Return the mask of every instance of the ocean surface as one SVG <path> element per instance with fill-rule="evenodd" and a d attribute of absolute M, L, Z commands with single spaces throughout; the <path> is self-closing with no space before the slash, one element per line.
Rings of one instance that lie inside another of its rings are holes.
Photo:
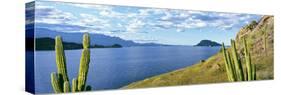
<path fill-rule="evenodd" d="M 143 47 L 134 47 L 112 48 L 99 48 L 91 49 L 91 58 L 88 76 L 87 84 L 91 86 L 93 90 L 117 89 L 124 86 L 136 81 L 143 80 L 143 79 L 171 71 L 195 64 L 201 60 L 204 60 L 215 54 L 219 51 L 220 47 L 204 47 L 182 46 L 147 46 Z M 35 89 L 36 93 L 47 93 L 54 92 L 51 85 L 50 74 L 57 71 L 55 60 L 55 51 L 36 51 L 35 56 Z M 65 50 L 68 74 L 70 81 L 75 77 L 77 77 L 79 67 L 79 63 L 81 54 L 81 50 Z"/>

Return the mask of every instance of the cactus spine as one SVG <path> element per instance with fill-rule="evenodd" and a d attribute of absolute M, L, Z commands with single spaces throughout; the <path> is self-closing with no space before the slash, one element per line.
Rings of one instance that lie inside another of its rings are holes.
<path fill-rule="evenodd" d="M 255 64 L 252 64 L 251 61 L 251 57 L 250 53 L 248 49 L 248 45 L 245 39 L 246 38 L 243 38 L 244 48 L 245 58 L 245 62 L 246 70 L 244 73 L 242 62 L 240 58 L 238 56 L 236 48 L 235 41 L 233 40 L 231 40 L 231 45 L 232 57 L 229 53 L 225 48 L 224 44 L 222 44 L 222 47 L 224 59 L 226 70 L 229 81 L 245 81 L 256 80 L 256 69 Z"/>
<path fill-rule="evenodd" d="M 88 33 L 87 33 L 83 35 L 83 48 L 81 57 L 80 62 L 79 75 L 78 73 L 77 80 L 75 77 L 72 81 L 72 89 L 69 83 L 69 77 L 68 79 L 66 64 L 64 51 L 62 42 L 62 38 L 59 36 L 56 37 L 55 42 L 56 61 L 57 67 L 57 71 L 59 72 L 55 73 L 56 72 L 51 73 L 51 81 L 54 92 L 57 93 L 70 92 L 70 91 L 74 92 L 81 91 L 87 91 L 91 90 L 91 86 L 88 85 L 86 88 L 86 83 L 89 66 L 90 60 L 90 48 L 89 50 L 90 42 L 90 38 Z"/>

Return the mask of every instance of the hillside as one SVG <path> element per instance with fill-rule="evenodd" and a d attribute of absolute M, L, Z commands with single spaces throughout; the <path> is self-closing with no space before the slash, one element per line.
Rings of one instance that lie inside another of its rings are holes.
<path fill-rule="evenodd" d="M 206 60 L 205 62 L 200 62 L 194 65 L 167 73 L 159 75 L 149 78 L 136 82 L 130 84 L 122 88 L 136 88 L 151 87 L 168 86 L 181 85 L 194 84 L 215 83 L 226 82 L 228 81 L 225 69 L 224 61 L 223 60 L 223 56 L 221 52 L 219 52 Z M 257 80 L 262 80 L 273 79 L 273 60 L 274 56 L 273 49 L 274 23 L 274 16 L 263 16 L 259 22 L 254 21 L 250 24 L 244 27 L 238 32 L 235 40 L 237 44 L 237 48 L 240 55 L 244 54 L 240 52 L 244 49 L 241 47 L 242 43 L 241 38 L 245 36 L 247 40 L 250 47 L 250 52 L 252 56 L 252 63 L 256 64 L 257 68 Z M 243 57 L 241 60 L 244 61 Z"/>

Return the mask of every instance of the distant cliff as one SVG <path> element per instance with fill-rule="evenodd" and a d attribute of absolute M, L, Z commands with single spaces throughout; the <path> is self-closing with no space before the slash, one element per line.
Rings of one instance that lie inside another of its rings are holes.
<path fill-rule="evenodd" d="M 222 45 L 218 43 L 210 40 L 202 40 L 196 45 L 194 46 L 220 46 Z"/>

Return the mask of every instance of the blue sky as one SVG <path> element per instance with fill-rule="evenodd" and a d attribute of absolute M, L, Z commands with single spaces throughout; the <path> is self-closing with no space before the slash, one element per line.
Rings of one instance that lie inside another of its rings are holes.
<path fill-rule="evenodd" d="M 41 1 L 36 3 L 36 16 L 35 23 L 42 25 L 42 27 L 62 32 L 82 32 L 97 33 L 106 35 L 110 36 L 119 37 L 126 40 L 131 40 L 135 42 L 142 43 L 157 43 L 175 45 L 194 45 L 204 39 L 212 40 L 220 43 L 223 42 L 229 45 L 230 39 L 235 38 L 236 33 L 245 25 L 254 20 L 258 21 L 261 17 L 261 15 L 245 14 L 223 13 L 215 12 L 197 11 L 166 9 L 135 7 L 116 6 L 106 5 L 83 4 L 56 2 Z M 56 27 L 47 27 L 51 25 L 52 26 L 58 26 Z"/>

